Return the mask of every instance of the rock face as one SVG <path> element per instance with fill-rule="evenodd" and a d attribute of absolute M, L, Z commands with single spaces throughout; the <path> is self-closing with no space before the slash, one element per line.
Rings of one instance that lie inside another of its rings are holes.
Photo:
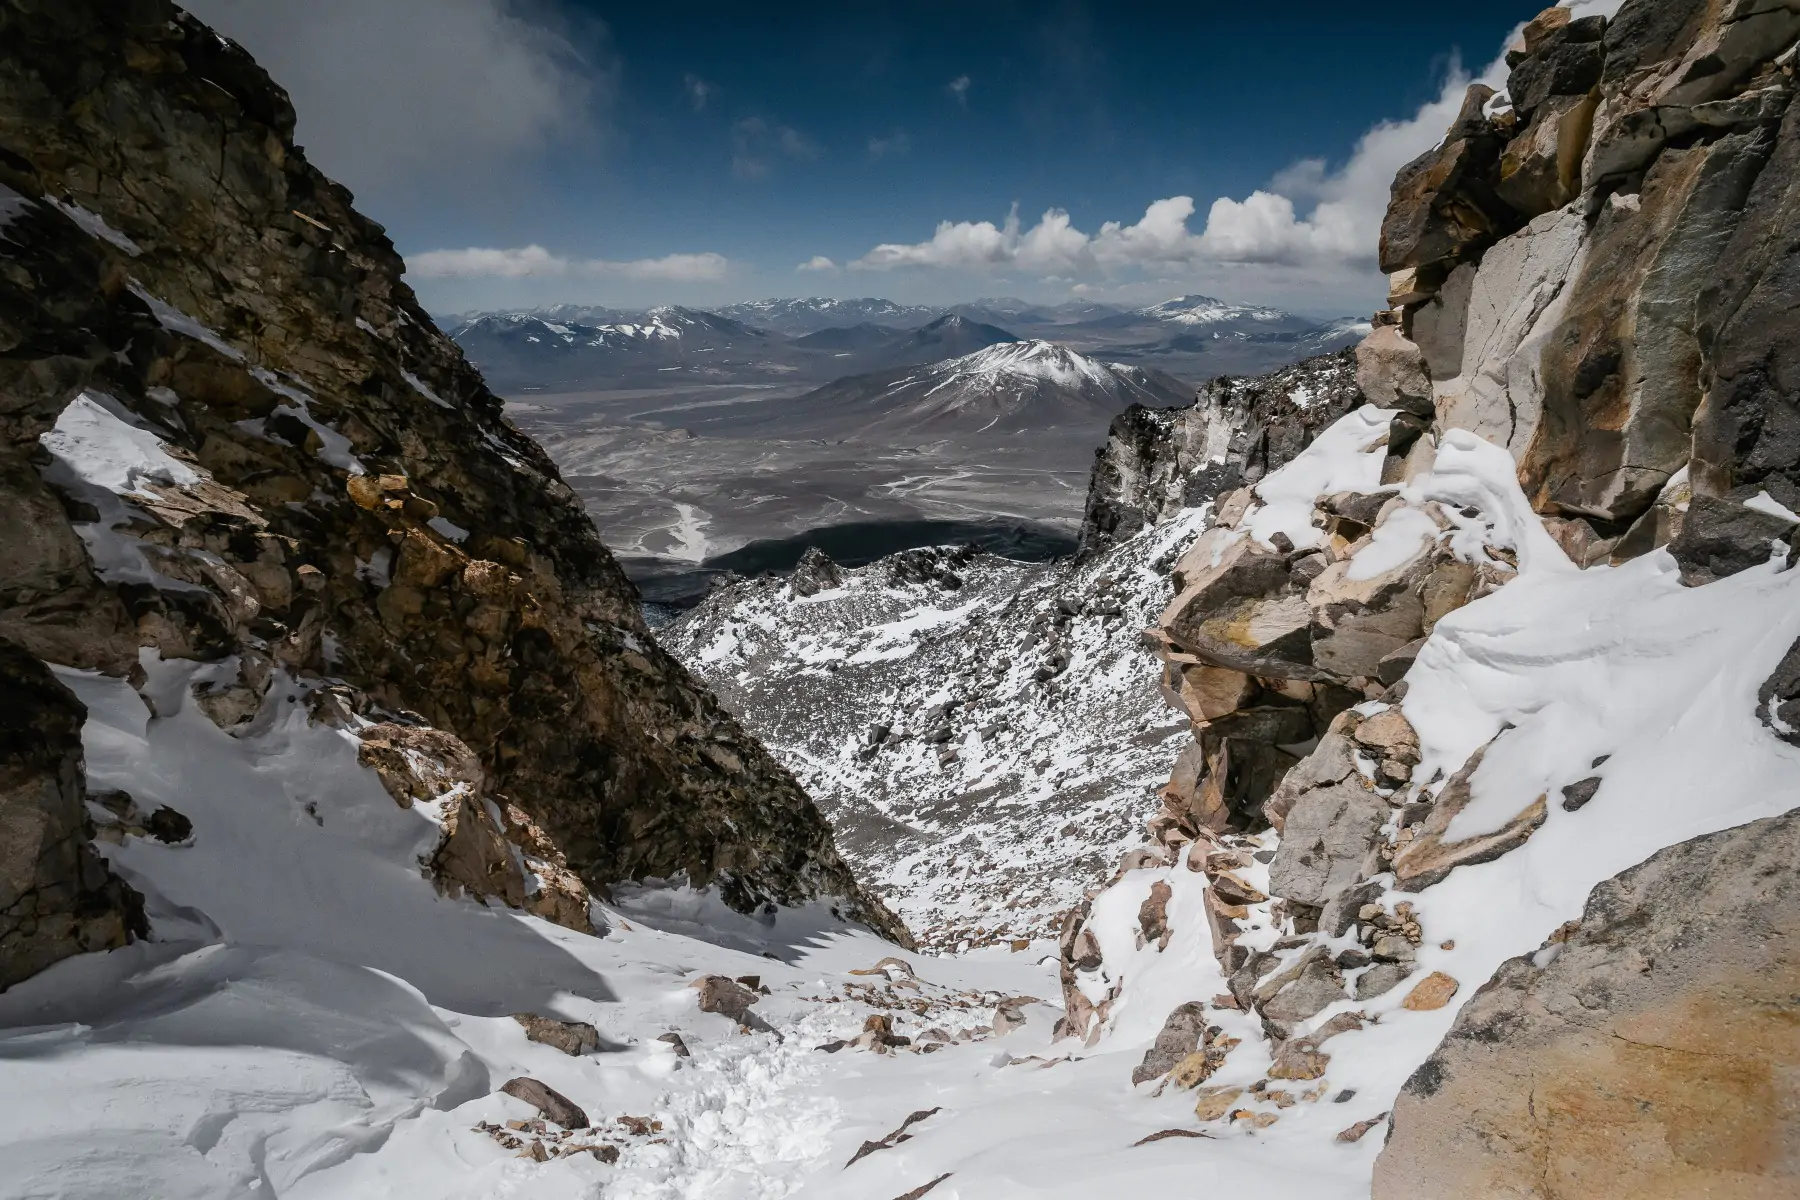
<path fill-rule="evenodd" d="M 111 875 L 92 847 L 93 826 L 85 811 L 80 732 L 87 711 L 41 662 L 10 643 L 0 640 L 0 990 L 71 954 L 116 947 L 145 932 L 139 896 Z"/>
<path fill-rule="evenodd" d="M 191 699 L 225 729 L 251 731 L 276 675 L 301 680 L 316 718 L 371 732 L 366 756 L 400 804 L 461 787 L 461 807 L 437 859 L 468 864 L 445 887 L 513 899 L 566 872 L 553 918 L 585 929 L 585 887 L 653 876 L 715 886 L 739 908 L 842 896 L 846 913 L 900 939 L 905 930 L 850 878 L 823 820 L 797 784 L 647 633 L 633 591 L 547 457 L 503 418 L 501 403 L 413 299 L 390 241 L 295 147 L 288 99 L 245 54 L 166 2 L 0 8 L 0 508 L 23 517 L 0 528 L 0 633 L 40 660 L 128 675 L 141 652 L 221 664 Z"/>
<path fill-rule="evenodd" d="M 1743 500 L 1764 489 L 1785 505 L 1800 500 L 1800 438 L 1785 329 L 1797 284 L 1788 230 L 1796 222 L 1793 64 L 1778 58 L 1800 35 L 1800 13 L 1784 3 L 1626 3 L 1612 20 L 1547 11 L 1508 55 L 1512 70 L 1504 96 L 1475 85 L 1443 143 L 1400 171 L 1383 228 L 1381 265 L 1392 274 L 1389 321 L 1420 347 L 1433 384 L 1439 426 L 1469 429 L 1510 448 L 1537 510 L 1575 524 L 1583 562 L 1634 557 L 1667 542 L 1679 529 L 1652 506 L 1685 464 L 1693 494 Z"/>
<path fill-rule="evenodd" d="M 1651 1196 L 1775 1196 L 1800 1189 L 1800 1147 L 1789 1081 L 1800 1064 L 1796 995 L 1800 993 L 1800 815 L 1786 814 L 1676 845 L 1593 890 L 1576 933 L 1535 955 L 1510 960 L 1460 1012 L 1446 1040 L 1408 1082 L 1394 1110 L 1392 1134 L 1375 1168 L 1376 1200 L 1454 1195 L 1600 1199 Z"/>

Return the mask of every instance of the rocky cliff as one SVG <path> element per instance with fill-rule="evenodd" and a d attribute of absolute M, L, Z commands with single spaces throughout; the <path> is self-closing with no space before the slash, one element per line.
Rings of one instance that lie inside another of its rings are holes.
<path fill-rule="evenodd" d="M 1380 245 L 1391 301 L 1355 354 L 1357 383 L 1372 405 L 1331 424 L 1284 468 L 1213 481 L 1186 425 L 1165 419 L 1118 430 L 1106 469 L 1118 481 L 1094 525 L 1121 528 L 1225 486 L 1206 529 L 1174 566 L 1175 595 L 1149 632 L 1191 731 L 1150 827 L 1152 844 L 1122 859 L 1114 884 L 1070 914 L 1061 939 L 1067 1031 L 1094 1045 L 1162 1030 L 1138 1077 L 1193 1089 L 1203 1124 L 1269 1131 L 1295 1104 L 1336 1098 L 1347 1143 L 1394 1119 L 1396 1132 L 1376 1174 L 1379 1196 L 1683 1194 L 1717 1186 L 1745 1196 L 1792 1189 L 1792 1108 L 1719 1043 L 1729 1028 L 1760 1044 L 1794 1015 L 1745 981 L 1791 958 L 1792 891 L 1759 845 L 1780 823 L 1715 832 L 1800 805 L 1787 699 L 1796 694 L 1792 568 L 1800 460 L 1793 353 L 1799 111 L 1792 105 L 1800 7 L 1771 0 L 1627 2 L 1611 17 L 1551 9 L 1529 23 L 1510 52 L 1507 90 L 1473 87 L 1444 140 L 1397 175 Z M 1700 1096 L 1728 1097 L 1738 1137 L 1699 1148 Z M 1614 1173 L 1609 1155 L 1642 1142 L 1632 1175 Z M 1393 1098 L 1461 1008 L 1449 1040 Z M 1648 1041 L 1650 1050 L 1604 1052 L 1608 1036 Z M 1673 949 L 1681 912 L 1700 941 Z M 1216 965 L 1194 965 L 1192 942 L 1208 946 Z M 1732 764 L 1704 782 L 1698 762 Z M 1604 882 L 1668 846 L 1652 865 Z"/>
<path fill-rule="evenodd" d="M 426 867 L 446 891 L 494 897 L 585 930 L 588 890 L 653 877 L 715 887 L 738 909 L 838 896 L 847 914 L 902 940 L 904 928 L 856 885 L 833 847 L 829 828 L 791 776 L 648 635 L 631 588 L 551 462 L 506 420 L 500 402 L 415 302 L 389 240 L 295 146 L 289 100 L 243 52 L 166 2 L 0 5 L 0 504 L 0 628 L 8 687 L 54 696 L 38 663 L 145 682 L 159 664 L 187 664 L 181 685 L 152 699 L 158 714 L 195 704 L 223 730 L 253 739 L 290 703 L 351 733 L 397 805 L 427 808 L 444 832 Z M 0 800 L 9 853 L 0 891 L 8 980 L 78 948 L 118 943 L 135 922 L 129 897 L 80 847 L 79 830 L 102 811 L 84 802 L 71 701 L 42 707 L 44 726 L 6 734 L 31 748 Z"/>

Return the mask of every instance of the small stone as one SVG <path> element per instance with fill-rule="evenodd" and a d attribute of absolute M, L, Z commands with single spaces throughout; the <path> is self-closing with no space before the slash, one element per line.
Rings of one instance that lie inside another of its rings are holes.
<path fill-rule="evenodd" d="M 671 1031 L 658 1036 L 656 1040 L 672 1045 L 676 1057 L 683 1058 L 691 1057 L 690 1051 L 679 1033 Z"/>
<path fill-rule="evenodd" d="M 596 1027 L 585 1022 L 564 1021 L 529 1013 L 515 1013 L 514 1020 L 523 1027 L 528 1040 L 549 1046 L 571 1056 L 580 1056 L 592 1053 L 599 1048 L 600 1038 Z"/>
<path fill-rule="evenodd" d="M 1133 1143 L 1133 1148 L 1169 1138 L 1210 1138 L 1212 1135 L 1200 1130 L 1169 1128 L 1148 1135 Z"/>
<path fill-rule="evenodd" d="M 1218 1120 L 1226 1116 L 1238 1099 L 1244 1095 L 1245 1090 L 1242 1086 L 1202 1087 L 1197 1094 L 1195 1112 L 1198 1119 L 1203 1122 Z"/>
<path fill-rule="evenodd" d="M 1216 895 L 1228 905 L 1248 905 L 1262 903 L 1268 899 L 1267 895 L 1228 871 L 1216 875 L 1212 880 L 1211 885 Z"/>
<path fill-rule="evenodd" d="M 590 1127 L 589 1119 L 583 1110 L 567 1098 L 534 1078 L 521 1076 L 510 1080 L 499 1090 L 537 1108 L 548 1120 L 568 1129 L 584 1129 Z"/>
<path fill-rule="evenodd" d="M 1354 1098 L 1356 1091 L 1355 1089 L 1346 1088 L 1339 1091 L 1332 1099 L 1332 1103 L 1345 1103 Z"/>
<path fill-rule="evenodd" d="M 1371 947 L 1371 954 L 1377 960 L 1391 962 L 1412 962 L 1416 956 L 1414 944 L 1402 933 L 1390 933 L 1379 937 Z"/>
<path fill-rule="evenodd" d="M 1562 788 L 1562 809 L 1571 812 L 1577 811 L 1591 801 L 1601 785 L 1602 779 L 1597 776 L 1590 776 Z"/>
<path fill-rule="evenodd" d="M 1268 1074 L 1270 1079 L 1309 1080 L 1323 1077 L 1331 1057 L 1319 1050 L 1315 1042 L 1307 1037 L 1289 1039 L 1278 1048 Z"/>
<path fill-rule="evenodd" d="M 1414 1011 L 1432 1011 L 1443 1008 L 1457 992 L 1459 985 L 1454 978 L 1442 972 L 1434 971 L 1418 983 L 1401 1003 L 1403 1008 Z"/>
<path fill-rule="evenodd" d="M 1357 1123 L 1339 1132 L 1334 1140 L 1341 1143 L 1354 1143 L 1358 1141 L 1370 1131 L 1387 1120 L 1389 1114 L 1384 1112 L 1376 1116 Z"/>
<path fill-rule="evenodd" d="M 1354 987 L 1354 997 L 1361 1002 L 1384 994 L 1406 978 L 1411 972 L 1410 965 L 1395 963 L 1378 963 L 1359 976 Z"/>
<path fill-rule="evenodd" d="M 1212 1075 L 1221 1061 L 1220 1056 L 1205 1050 L 1197 1050 L 1183 1058 L 1169 1073 L 1168 1079 L 1177 1089 L 1188 1090 L 1196 1087 Z"/>

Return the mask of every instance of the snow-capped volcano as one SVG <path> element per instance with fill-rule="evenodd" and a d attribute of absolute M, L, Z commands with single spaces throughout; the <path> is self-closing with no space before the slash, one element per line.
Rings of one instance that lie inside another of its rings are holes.
<path fill-rule="evenodd" d="M 1189 402 L 1190 388 L 1160 372 L 1087 358 L 1053 342 L 1030 340 L 1003 343 L 925 366 L 845 378 L 796 400 L 794 408 L 836 423 L 849 422 L 860 432 L 945 434 L 1019 430 L 1102 422 L 1134 403 L 1160 407 Z"/>

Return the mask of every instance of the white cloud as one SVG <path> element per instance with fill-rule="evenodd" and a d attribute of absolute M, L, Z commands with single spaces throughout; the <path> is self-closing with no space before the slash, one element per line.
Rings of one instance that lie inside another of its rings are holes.
<path fill-rule="evenodd" d="M 617 73 L 601 24 L 546 7 L 532 7 L 530 20 L 509 0 L 185 0 L 185 8 L 246 47 L 290 94 L 298 114 L 297 137 L 311 161 L 377 207 L 399 207 L 424 194 L 440 195 L 447 184 L 456 195 L 516 189 L 520 168 L 548 149 L 595 142 L 604 135 Z"/>
<path fill-rule="evenodd" d="M 945 85 L 945 91 L 953 97 L 961 107 L 967 108 L 967 97 L 972 81 L 970 75 L 962 74 Z"/>
<path fill-rule="evenodd" d="M 568 259 L 535 244 L 515 249 L 473 248 L 429 251 L 408 257 L 406 274 L 415 279 L 518 279 L 528 277 L 615 277 L 638 281 L 697 282 L 717 280 L 727 275 L 730 265 L 725 257 L 713 252 L 672 254 L 660 258 L 623 261 Z"/>
<path fill-rule="evenodd" d="M 903 155 L 910 152 L 911 146 L 910 136 L 904 130 L 899 130 L 886 138 L 869 138 L 867 145 L 868 155 L 873 160 L 878 160 L 891 155 Z"/>
<path fill-rule="evenodd" d="M 848 264 L 852 269 L 877 271 L 908 267 L 987 272 L 1018 269 L 1061 275 L 1105 275 L 1125 271 L 1191 270 L 1224 263 L 1371 272 L 1392 178 L 1403 165 L 1441 140 L 1458 110 L 1470 77 L 1454 64 L 1438 95 L 1407 120 L 1380 123 L 1361 136 L 1344 166 L 1334 171 L 1321 159 L 1302 159 L 1279 172 L 1267 187 L 1240 199 L 1221 197 L 1211 202 L 1200 230 L 1188 227 L 1197 210 L 1193 197 L 1173 196 L 1153 201 L 1135 223 L 1108 221 L 1090 236 L 1075 227 L 1067 211 L 1051 207 L 1030 229 L 1021 227 L 1016 204 L 1004 222 L 941 221 L 930 239 L 915 243 L 882 243 Z M 1504 62 L 1496 60 L 1479 79 L 1496 87 L 1505 80 Z M 959 97 L 967 88 L 967 76 L 950 86 Z"/>
<path fill-rule="evenodd" d="M 839 270 L 838 265 L 829 257 L 822 255 L 815 255 L 796 267 L 796 271 L 821 272 L 835 272 Z"/>
<path fill-rule="evenodd" d="M 758 117 L 739 119 L 733 126 L 733 147 L 732 170 L 734 175 L 743 179 L 758 179 L 767 177 L 773 170 L 773 158 L 782 157 L 794 160 L 807 161 L 817 158 L 820 153 L 818 146 L 804 134 L 792 127 Z"/>
<path fill-rule="evenodd" d="M 712 96 L 717 93 L 717 86 L 691 73 L 684 75 L 684 84 L 694 111 L 699 112 L 704 110 Z"/>

